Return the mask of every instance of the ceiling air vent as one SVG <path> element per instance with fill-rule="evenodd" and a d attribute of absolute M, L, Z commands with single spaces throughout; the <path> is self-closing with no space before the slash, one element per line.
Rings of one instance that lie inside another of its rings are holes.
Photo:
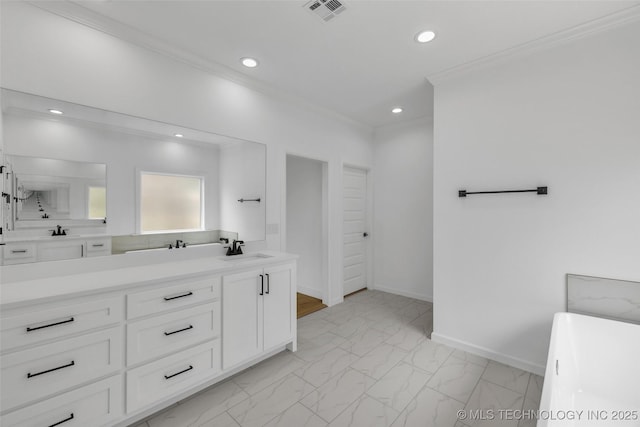
<path fill-rule="evenodd" d="M 306 3 L 304 7 L 306 8 L 322 19 L 326 22 L 332 19 L 339 14 L 343 12 L 346 8 L 340 1 L 336 0 L 311 0 L 310 2 Z"/>

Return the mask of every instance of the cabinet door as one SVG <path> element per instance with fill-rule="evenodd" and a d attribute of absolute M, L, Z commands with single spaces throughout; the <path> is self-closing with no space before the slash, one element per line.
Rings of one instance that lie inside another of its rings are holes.
<path fill-rule="evenodd" d="M 293 276 L 294 270 L 292 265 L 286 265 L 282 266 L 270 267 L 264 270 L 265 276 L 265 292 L 263 297 L 264 305 L 264 349 L 268 350 L 274 347 L 288 342 L 292 339 L 294 332 L 294 323 L 296 318 L 295 309 L 295 281 Z"/>
<path fill-rule="evenodd" d="M 37 261 L 50 261 L 70 259 L 80 258 L 83 257 L 84 251 L 84 242 L 77 240 L 68 240 L 70 241 L 48 242 L 39 243 L 37 251 Z M 60 237 L 60 239 L 64 239 L 64 237 Z"/>
<path fill-rule="evenodd" d="M 251 270 L 251 271 L 223 276 L 222 295 L 223 340 L 222 344 L 223 352 L 223 368 L 226 369 L 249 359 L 262 352 L 263 347 L 262 310 L 262 289 L 261 278 L 262 270 Z"/>

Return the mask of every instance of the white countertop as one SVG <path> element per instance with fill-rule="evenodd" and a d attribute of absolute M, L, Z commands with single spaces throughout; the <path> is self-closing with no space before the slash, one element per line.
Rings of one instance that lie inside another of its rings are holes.
<path fill-rule="evenodd" d="M 53 273 L 47 277 L 33 277 L 22 280 L 14 276 L 11 282 L 3 280 L 0 286 L 0 303 L 3 309 L 11 308 L 28 304 L 55 300 L 129 288 L 133 285 L 141 285 L 156 281 L 167 281 L 180 277 L 208 274 L 222 274 L 254 267 L 258 268 L 268 264 L 285 262 L 297 259 L 297 255 L 274 251 L 263 250 L 255 253 L 250 252 L 243 255 L 228 257 L 208 254 L 185 260 L 171 260 L 165 251 L 145 256 L 144 265 L 132 265 L 132 258 L 137 254 L 128 254 L 103 258 L 112 258 L 109 267 L 93 271 L 87 271 L 76 274 L 69 274 L 62 269 L 58 269 L 62 274 Z M 33 268 L 56 270 L 56 265 L 65 261 L 32 264 Z M 16 265 L 0 267 L 0 279 L 3 279 L 4 273 Z M 257 253 L 266 256 L 261 258 L 255 258 Z M 243 256 L 251 259 L 243 260 Z M 153 258 L 157 258 L 155 263 Z"/>

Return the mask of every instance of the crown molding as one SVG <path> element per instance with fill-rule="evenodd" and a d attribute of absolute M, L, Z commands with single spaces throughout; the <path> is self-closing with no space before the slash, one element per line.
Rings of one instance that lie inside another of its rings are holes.
<path fill-rule="evenodd" d="M 581 24 L 512 47 L 432 74 L 425 77 L 435 86 L 477 70 L 483 69 L 508 62 L 512 60 L 526 56 L 539 51 L 545 50 L 587 37 L 640 20 L 640 3 L 627 8 Z"/>
<path fill-rule="evenodd" d="M 73 1 L 26 0 L 25 2 L 40 9 L 117 38 L 124 41 L 154 52 L 204 72 L 238 84 L 281 101 L 302 107 L 326 116 L 357 127 L 366 132 L 372 132 L 372 126 L 323 106 L 308 101 L 301 97 L 289 94 L 272 86 L 249 77 L 217 62 L 207 60 L 185 49 L 178 48 L 166 41 L 84 7 Z"/>

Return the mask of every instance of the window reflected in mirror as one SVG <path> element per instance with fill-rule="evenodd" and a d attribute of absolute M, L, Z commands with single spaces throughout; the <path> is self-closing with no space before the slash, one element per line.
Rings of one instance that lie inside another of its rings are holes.
<path fill-rule="evenodd" d="M 101 219 L 106 218 L 106 187 L 101 187 L 91 186 L 87 189 L 89 190 L 88 199 L 88 219 Z"/>
<path fill-rule="evenodd" d="M 140 172 L 140 233 L 155 233 L 171 231 L 191 231 L 204 229 L 203 212 L 204 203 L 203 196 L 203 177 L 175 175 L 147 172 Z"/>

